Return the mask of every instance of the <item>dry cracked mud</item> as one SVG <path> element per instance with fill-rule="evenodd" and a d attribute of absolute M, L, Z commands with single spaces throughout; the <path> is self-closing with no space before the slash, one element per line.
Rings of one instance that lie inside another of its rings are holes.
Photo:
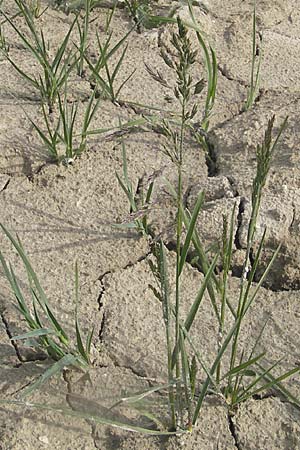
<path fill-rule="evenodd" d="M 128 220 L 130 213 L 128 202 L 117 181 L 115 173 L 122 171 L 122 148 L 117 131 L 92 136 L 86 153 L 69 166 L 50 164 L 48 155 L 32 125 L 31 120 L 42 126 L 41 106 L 38 94 L 13 68 L 0 53 L 0 199 L 1 221 L 10 231 L 19 236 L 58 316 L 69 332 L 74 334 L 74 262 L 80 263 L 80 321 L 84 332 L 95 326 L 92 348 L 92 367 L 86 375 L 69 370 L 51 379 L 44 387 L 32 394 L 30 401 L 42 404 L 58 404 L 75 412 L 102 414 L 117 420 L 110 409 L 111 401 L 122 393 L 139 391 L 166 381 L 166 348 L 161 307 L 149 286 L 154 280 L 147 261 L 152 258 L 148 241 L 134 231 L 113 227 Z M 235 205 L 233 266 L 230 281 L 230 300 L 236 303 L 242 263 L 245 252 L 251 201 L 251 187 L 255 169 L 255 149 L 262 139 L 268 119 L 276 114 L 275 132 L 285 117 L 289 116 L 288 125 L 274 158 L 263 196 L 257 229 L 257 241 L 267 226 L 266 245 L 258 272 L 257 281 L 273 251 L 281 244 L 279 255 L 261 289 L 241 336 L 242 347 L 253 345 L 264 323 L 269 319 L 259 346 L 267 351 L 267 361 L 271 364 L 284 357 L 281 367 L 288 370 L 300 364 L 300 155 L 300 8 L 298 0 L 262 0 L 257 3 L 257 29 L 263 40 L 260 89 L 252 107 L 244 112 L 250 74 L 253 0 L 205 0 L 194 2 L 194 12 L 206 41 L 215 48 L 218 62 L 218 85 L 215 105 L 208 134 L 210 158 L 187 136 L 183 183 L 186 206 L 192 208 L 201 189 L 206 191 L 205 203 L 196 226 L 206 248 L 222 236 L 222 213 L 229 213 Z M 180 448 L 191 450 L 300 450 L 300 418 L 298 409 L 275 391 L 271 390 L 242 403 L 230 414 L 223 399 L 211 392 L 205 401 L 197 425 L 191 434 L 168 438 L 142 435 L 95 423 L 90 419 L 71 417 L 52 411 L 2 403 L 0 409 L 0 450 L 115 450 L 172 450 Z M 145 64 L 162 73 L 169 84 L 174 84 L 174 75 L 168 70 L 161 56 L 161 49 L 169 49 L 173 24 L 147 30 L 133 31 L 128 38 L 128 49 L 118 79 L 119 86 L 135 68 L 134 74 L 124 86 L 119 103 L 102 100 L 93 121 L 93 128 L 106 128 L 142 118 L 145 110 L 140 104 L 156 106 L 158 112 L 172 109 L 175 105 L 168 88 L 155 82 L 146 69 Z M 149 214 L 156 234 L 164 238 L 170 268 L 174 267 L 174 204 L 165 186 L 165 179 L 176 183 L 176 168 L 162 152 L 163 138 L 156 130 L 141 126 L 124 134 L 130 178 L 137 193 L 149 178 L 155 178 L 154 201 Z M 11 340 L 12 336 L 25 332 L 24 323 L 14 305 L 14 299 L 2 269 L 0 275 L 0 400 L 12 400 L 52 363 L 44 354 Z M 207 364 L 211 363 L 217 347 L 218 325 L 206 295 L 192 336 L 197 347 L 201 348 Z M 62 41 L 74 16 L 50 7 L 37 21 L 54 48 Z M 23 69 L 35 74 L 38 69 L 14 30 L 6 22 L 4 29 L 11 56 Z M 79 101 L 77 130 L 92 88 L 87 78 L 72 75 L 69 85 L 68 102 Z M 92 59 L 97 53 L 96 31 L 104 38 L 109 1 L 92 12 L 88 53 Z M 183 311 L 187 311 L 204 276 L 189 264 L 184 270 Z M 132 21 L 121 0 L 112 19 L 113 42 L 117 42 L 132 26 Z M 26 277 L 20 260 L 2 233 L 0 250 L 14 266 L 21 285 L 26 289 Z M 300 398 L 300 379 L 297 373 L 285 383 L 293 395 Z M 200 50 L 194 70 L 198 78 L 205 76 L 205 65 Z M 177 1 L 160 0 L 152 3 L 161 11 L 166 11 Z M 2 7 L 11 16 L 17 10 L 13 0 L 4 0 Z M 180 17 L 189 20 L 188 8 L 178 1 Z M 17 27 L 26 33 L 23 19 L 16 17 Z M 203 97 L 195 121 L 201 120 Z"/>

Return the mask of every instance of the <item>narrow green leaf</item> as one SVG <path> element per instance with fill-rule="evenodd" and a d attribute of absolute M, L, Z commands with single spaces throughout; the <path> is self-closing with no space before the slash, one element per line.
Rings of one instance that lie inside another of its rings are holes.
<path fill-rule="evenodd" d="M 0 226 L 15 248 L 16 249 L 24 264 L 28 274 L 32 279 L 37 289 L 41 302 L 46 305 L 48 302 L 47 298 L 41 286 L 37 276 L 34 271 L 31 265 L 29 260 L 24 251 L 17 241 L 11 234 L 4 226 L 1 222 Z"/>
<path fill-rule="evenodd" d="M 283 394 L 289 401 L 300 407 L 300 400 L 293 395 L 288 389 L 279 382 L 277 380 L 276 385 L 276 390 L 277 390 Z M 264 375 L 264 378 L 270 381 L 275 381 L 275 379 L 271 373 L 268 373 Z M 261 365 L 257 363 L 257 365 L 261 371 L 264 371 L 264 369 Z"/>
<path fill-rule="evenodd" d="M 68 345 L 69 343 L 69 339 L 67 335 L 52 312 L 48 305 L 46 305 L 46 308 L 47 314 L 51 323 L 57 332 L 57 335 L 60 340 L 64 345 Z"/>
<path fill-rule="evenodd" d="M 193 304 L 190 309 L 184 324 L 185 329 L 189 332 L 197 313 L 203 298 L 206 289 L 209 281 L 215 268 L 218 258 L 219 255 L 215 255 L 215 256 L 205 276 L 200 288 L 194 301 Z"/>
<path fill-rule="evenodd" d="M 238 375 L 243 374 L 244 376 L 245 369 L 249 368 L 248 367 L 253 365 L 262 358 L 264 357 L 266 352 L 264 352 L 259 355 L 255 357 L 250 359 L 247 361 L 240 364 L 232 369 L 222 376 L 221 380 L 226 379 L 224 378 L 230 377 L 234 375 Z M 253 371 L 250 372 L 253 373 Z"/>
<path fill-rule="evenodd" d="M 238 326 L 238 321 L 236 320 L 234 324 L 228 333 L 212 365 L 206 380 L 203 385 L 196 405 L 193 418 L 193 424 L 195 424 L 198 418 L 200 410 L 210 384 L 211 384 L 211 380 L 219 364 L 224 353 L 228 347 L 236 330 Z"/>
<path fill-rule="evenodd" d="M 88 332 L 86 340 L 86 353 L 88 357 L 89 361 L 87 362 L 90 362 L 90 357 L 89 357 L 91 350 L 92 339 L 94 334 L 94 330 L 95 328 L 93 325 L 93 328 Z"/>
<path fill-rule="evenodd" d="M 85 361 L 89 364 L 89 358 L 87 354 L 83 344 L 80 330 L 78 321 L 76 318 L 75 324 L 76 330 L 76 334 L 77 348 L 79 352 Z"/>
<path fill-rule="evenodd" d="M 199 213 L 204 201 L 204 195 L 202 191 L 200 194 L 199 192 L 197 199 L 189 224 L 184 244 L 182 250 L 179 265 L 179 275 L 181 274 L 186 260 L 187 255 L 190 245 Z"/>
<path fill-rule="evenodd" d="M 0 404 L 7 404 L 34 408 L 40 410 L 52 411 L 60 413 L 64 416 L 74 417 L 79 418 L 90 420 L 98 424 L 107 425 L 119 429 L 130 431 L 147 435 L 158 436 L 171 436 L 184 434 L 187 432 L 183 430 L 173 431 L 166 431 L 154 430 L 141 427 L 118 421 L 111 420 L 94 414 L 90 414 L 85 412 L 79 411 L 74 411 L 73 409 L 60 406 L 52 405 L 48 405 L 44 403 L 38 403 L 19 400 L 0 400 Z"/>
<path fill-rule="evenodd" d="M 55 334 L 53 330 L 48 328 L 39 328 L 39 329 L 29 332 L 11 337 L 11 340 L 15 340 L 14 341 L 18 340 L 22 340 L 27 339 L 34 338 L 51 334 Z"/>
<path fill-rule="evenodd" d="M 24 390 L 22 390 L 20 397 L 22 399 L 29 395 L 32 392 L 40 387 L 50 378 L 60 372 L 66 367 L 71 365 L 78 366 L 77 359 L 71 354 L 67 354 L 58 361 L 50 366 L 36 381 L 31 384 Z"/>

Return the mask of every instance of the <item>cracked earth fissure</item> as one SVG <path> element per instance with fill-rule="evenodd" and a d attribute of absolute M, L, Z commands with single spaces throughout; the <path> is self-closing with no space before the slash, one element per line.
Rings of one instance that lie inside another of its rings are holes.
<path fill-rule="evenodd" d="M 217 65 L 218 69 L 222 76 L 226 78 L 229 81 L 233 81 L 239 84 L 244 87 L 248 87 L 248 83 L 245 82 L 245 81 L 238 79 L 237 79 L 230 75 L 225 64 L 223 67 L 219 64 Z"/>
<path fill-rule="evenodd" d="M 242 197 L 239 204 L 238 208 L 237 223 L 237 227 L 236 232 L 234 238 L 234 243 L 237 249 L 240 250 L 243 248 L 240 241 L 240 236 L 242 223 L 243 215 L 245 211 L 246 198 Z"/>
<path fill-rule="evenodd" d="M 229 430 L 233 438 L 234 442 L 234 444 L 237 450 L 243 450 L 242 447 L 239 442 L 236 431 L 235 424 L 234 424 L 232 416 L 228 412 L 227 419 L 228 417 L 228 422 Z"/>
<path fill-rule="evenodd" d="M 10 178 L 8 178 L 8 179 L 4 184 L 2 188 L 1 187 L 0 192 L 2 192 L 6 190 L 10 182 Z"/>
<path fill-rule="evenodd" d="M 206 143 L 207 143 L 207 153 L 205 157 L 205 161 L 207 166 L 208 173 L 208 177 L 215 177 L 219 174 L 217 154 L 215 150 L 214 146 L 210 141 L 208 136 Z"/>
<path fill-rule="evenodd" d="M 21 355 L 17 345 L 15 341 L 13 340 L 12 339 L 13 336 L 9 328 L 9 324 L 5 317 L 3 312 L 1 312 L 0 315 L 1 319 L 5 329 L 6 333 L 10 340 L 11 344 L 15 351 L 17 357 L 20 362 L 24 362 L 24 360 Z"/>
<path fill-rule="evenodd" d="M 100 326 L 98 335 L 100 343 L 103 341 L 103 336 L 105 325 L 105 321 L 106 315 L 104 310 L 103 297 L 105 290 L 104 278 L 112 272 L 110 271 L 106 271 L 108 272 L 105 272 L 98 278 L 100 282 L 100 292 L 97 300 L 99 313 L 102 314 Z"/>

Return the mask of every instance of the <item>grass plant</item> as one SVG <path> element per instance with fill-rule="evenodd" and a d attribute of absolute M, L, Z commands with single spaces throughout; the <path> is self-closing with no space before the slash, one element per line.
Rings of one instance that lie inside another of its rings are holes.
<path fill-rule="evenodd" d="M 59 163 L 62 162 L 67 165 L 71 163 L 85 151 L 87 147 L 87 138 L 89 128 L 97 110 L 100 102 L 100 98 L 95 99 L 95 90 L 91 96 L 86 107 L 81 128 L 80 134 L 75 133 L 75 124 L 79 106 L 78 102 L 69 105 L 67 99 L 67 86 L 64 97 L 58 96 L 58 119 L 54 126 L 48 115 L 44 105 L 42 105 L 42 109 L 44 121 L 47 130 L 45 131 L 30 119 L 32 125 L 40 137 L 47 150 L 52 161 Z"/>
<path fill-rule="evenodd" d="M 108 36 L 104 44 L 101 43 L 99 33 L 96 33 L 99 52 L 99 56 L 96 63 L 93 65 L 91 61 L 84 53 L 80 52 L 87 64 L 87 65 L 91 72 L 91 80 L 95 83 L 95 87 L 101 97 L 107 98 L 114 102 L 116 102 L 123 87 L 128 82 L 135 72 L 135 68 L 131 73 L 116 89 L 115 85 L 116 79 L 120 72 L 121 67 L 129 45 L 127 43 L 121 52 L 121 54 L 113 69 L 110 68 L 109 61 L 112 56 L 119 50 L 133 30 L 133 26 L 110 50 L 112 35 L 112 31 Z M 105 74 L 101 74 L 104 70 Z"/>
<path fill-rule="evenodd" d="M 251 64 L 250 83 L 249 87 L 246 102 L 244 108 L 246 111 L 252 106 L 255 100 L 259 87 L 260 76 L 260 72 L 262 57 L 262 52 L 261 45 L 258 49 L 256 34 L 257 36 L 256 25 L 257 20 L 256 15 L 256 6 L 254 1 L 253 15 L 252 30 L 252 55 Z M 257 59 L 257 52 L 259 51 L 258 62 Z M 262 36 L 261 41 L 262 43 Z"/>
<path fill-rule="evenodd" d="M 79 60 L 77 64 L 77 73 L 81 78 L 84 73 L 84 58 L 88 45 L 89 26 L 91 9 L 92 7 L 92 0 L 84 0 L 84 13 L 83 26 L 80 25 L 79 18 L 81 16 L 77 15 L 78 19 L 76 23 L 79 35 L 80 42 L 79 46 L 80 56 Z"/>
<path fill-rule="evenodd" d="M 80 328 L 78 317 L 79 287 L 78 274 L 78 268 L 76 263 L 75 270 L 75 311 L 74 318 L 76 339 L 74 343 L 64 329 L 64 325 L 59 321 L 52 308 L 48 298 L 40 283 L 38 278 L 27 256 L 19 239 L 15 239 L 9 231 L 5 228 L 3 224 L 0 224 L 2 230 L 16 250 L 23 263 L 27 276 L 31 300 L 27 300 L 12 266 L 6 262 L 2 253 L 0 251 L 0 260 L 6 277 L 17 302 L 15 306 L 24 319 L 29 331 L 11 338 L 15 341 L 25 341 L 27 345 L 41 349 L 49 355 L 56 362 L 40 377 L 33 383 L 23 391 L 23 396 L 27 395 L 40 386 L 50 377 L 61 371 L 67 366 L 72 366 L 81 369 L 87 369 L 90 364 L 90 352 L 93 330 L 88 333 L 85 343 Z"/>
<path fill-rule="evenodd" d="M 34 22 L 34 16 L 29 6 L 21 0 L 14 0 L 19 9 L 21 15 L 24 19 L 31 37 L 27 38 L 25 35 L 3 11 L 2 13 L 11 26 L 20 38 L 23 45 L 29 50 L 35 61 L 39 64 L 42 74 L 36 75 L 32 75 L 21 69 L 17 62 L 13 61 L 7 53 L 5 55 L 17 72 L 35 88 L 40 92 L 42 101 L 46 102 L 51 112 L 59 93 L 63 90 L 69 75 L 78 61 L 78 56 L 75 55 L 74 51 L 66 49 L 73 29 L 77 21 L 77 17 L 73 20 L 68 32 L 57 50 L 53 59 L 49 58 L 48 45 L 45 40 L 43 32 L 38 32 Z"/>
<path fill-rule="evenodd" d="M 190 105 L 192 86 L 197 93 L 197 86 L 202 86 L 201 80 L 194 85 L 188 71 L 195 60 L 195 53 L 192 51 L 186 28 L 178 18 L 178 33 L 172 35 L 172 43 L 177 52 L 178 62 L 171 63 L 166 58 L 166 63 L 176 72 L 177 82 L 174 92 L 181 108 L 181 126 L 176 128 L 165 120 L 161 126 L 169 143 L 162 149 L 177 168 L 178 174 L 177 188 L 168 185 L 176 203 L 177 216 L 176 223 L 176 256 L 175 299 L 172 298 L 169 277 L 169 271 L 164 242 L 153 242 L 152 249 L 157 264 L 150 263 L 157 284 L 151 288 L 162 305 L 162 312 L 166 330 L 168 379 L 169 391 L 170 430 L 192 430 L 198 419 L 204 399 L 210 389 L 221 395 L 230 411 L 239 403 L 264 390 L 271 388 L 280 389 L 281 382 L 299 371 L 299 366 L 278 376 L 272 375 L 281 362 L 265 367 L 264 358 L 266 353 L 257 351 L 263 330 L 246 356 L 245 349 L 240 349 L 240 331 L 247 322 L 247 313 L 253 304 L 259 291 L 279 251 L 279 247 L 275 252 L 256 286 L 253 282 L 265 240 L 265 232 L 260 242 L 254 260 L 250 263 L 250 254 L 253 250 L 256 226 L 262 194 L 274 152 L 282 133 L 286 127 L 287 118 L 282 124 L 273 143 L 272 141 L 273 117 L 269 120 L 262 145 L 256 147 L 257 169 L 252 188 L 252 211 L 248 229 L 247 247 L 241 280 L 238 304 L 236 308 L 229 301 L 228 280 L 232 263 L 235 209 L 229 219 L 224 215 L 223 222 L 223 235 L 219 250 L 210 262 L 205 254 L 201 241 L 195 226 L 204 200 L 201 192 L 191 213 L 183 205 L 182 178 L 181 174 L 184 157 L 184 136 L 187 124 L 194 116 L 195 105 Z M 205 348 L 198 350 L 191 339 L 191 330 L 207 289 L 218 325 L 218 352 L 209 368 L 204 360 Z M 182 297 L 181 280 L 187 255 L 191 248 L 192 243 L 201 263 L 205 276 L 197 295 L 186 317 L 182 317 L 181 308 Z M 196 363 L 207 378 L 202 384 L 197 376 Z M 299 401 L 286 389 L 285 394 L 289 400 L 299 405 Z M 218 278 L 214 270 L 219 259 L 223 270 Z M 234 322 L 228 332 L 225 320 L 228 314 Z M 224 356 L 229 356 L 230 366 L 223 370 Z M 136 228 L 140 230 L 140 224 L 136 221 Z M 184 240 L 182 235 L 184 227 L 186 233 Z"/>
<path fill-rule="evenodd" d="M 115 0 L 113 4 L 113 6 L 109 11 L 106 16 L 105 27 L 105 33 L 109 33 L 108 32 L 111 26 L 113 17 L 114 17 L 115 12 L 118 4 L 118 0 Z"/>
<path fill-rule="evenodd" d="M 154 181 L 150 181 L 145 197 L 144 197 L 142 193 L 140 194 L 142 201 L 136 198 L 136 194 L 133 185 L 128 176 L 126 148 L 123 139 L 122 142 L 122 150 L 123 170 L 123 174 L 122 178 L 117 172 L 116 175 L 117 179 L 130 204 L 130 214 L 133 221 L 122 225 L 118 225 L 119 228 L 135 228 L 139 232 L 146 236 L 151 234 L 147 221 L 147 208 L 150 203 L 154 185 Z M 122 128 L 121 123 L 119 128 Z"/>

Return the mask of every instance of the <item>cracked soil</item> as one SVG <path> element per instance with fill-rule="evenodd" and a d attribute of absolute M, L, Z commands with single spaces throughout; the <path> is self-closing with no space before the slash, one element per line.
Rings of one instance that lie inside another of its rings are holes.
<path fill-rule="evenodd" d="M 123 171 L 120 141 L 114 133 L 92 136 L 87 152 L 68 167 L 49 164 L 45 151 L 29 120 L 42 124 L 41 106 L 37 94 L 13 69 L 8 61 L 0 55 L 0 200 L 1 222 L 13 233 L 18 234 L 56 313 L 69 332 L 74 334 L 74 262 L 78 259 L 80 267 L 80 320 L 84 331 L 96 326 L 92 349 L 93 366 L 87 376 L 69 370 L 50 380 L 44 388 L 33 393 L 32 400 L 41 403 L 53 402 L 78 411 L 109 414 L 109 402 L 127 387 L 139 391 L 166 380 L 166 347 L 161 309 L 148 285 L 154 281 L 147 261 L 150 257 L 148 241 L 133 231 L 125 231 L 111 225 L 125 221 L 131 212 L 114 173 Z M 279 255 L 259 294 L 241 338 L 243 345 L 253 343 L 267 317 L 268 323 L 260 345 L 268 350 L 268 362 L 273 363 L 284 356 L 282 367 L 287 370 L 300 365 L 300 9 L 299 0 L 257 0 L 258 32 L 263 35 L 263 54 L 259 93 L 251 109 L 244 112 L 250 73 L 252 36 L 252 0 L 206 0 L 195 2 L 195 14 L 206 40 L 215 48 L 218 62 L 218 88 L 208 136 L 214 164 L 209 163 L 202 149 L 187 137 L 183 175 L 184 194 L 187 207 L 193 208 L 199 190 L 206 190 L 206 199 L 196 227 L 206 247 L 222 235 L 222 214 L 229 213 L 236 204 L 234 252 L 230 291 L 232 303 L 236 301 L 242 262 L 245 253 L 256 145 L 261 142 L 268 119 L 276 114 L 275 129 L 289 115 L 288 127 L 275 155 L 263 197 L 257 228 L 257 240 L 267 225 L 266 246 L 261 263 L 260 272 L 275 249 L 281 244 Z M 231 416 L 222 400 L 211 393 L 206 399 L 197 425 L 192 434 L 170 438 L 148 437 L 94 423 L 89 419 L 67 417 L 58 413 L 2 404 L 0 408 L 0 450 L 173 450 L 181 448 L 189 450 L 300 450 L 300 412 L 282 397 L 271 391 L 240 404 Z M 129 102 L 156 106 L 159 111 L 172 109 L 174 105 L 168 89 L 154 81 L 145 68 L 145 64 L 162 72 L 170 84 L 175 83 L 160 54 L 162 48 L 169 49 L 173 25 L 165 25 L 157 29 L 135 31 L 128 37 L 128 48 L 118 80 L 120 84 L 135 68 L 135 74 L 123 88 L 119 105 L 103 99 L 93 121 L 94 128 L 105 128 L 142 117 L 144 109 Z M 158 132 L 141 127 L 124 135 L 130 177 L 137 192 L 148 178 L 156 174 L 153 206 L 149 215 L 156 233 L 162 236 L 168 248 L 170 267 L 174 262 L 174 206 L 164 187 L 164 178 L 175 184 L 177 175 L 175 167 L 161 151 L 163 140 Z M 2 270 L 0 276 L 0 399 L 12 399 L 52 363 L 43 354 L 10 339 L 24 331 L 24 323 L 14 306 L 14 299 Z M 193 338 L 199 348 L 205 348 L 205 358 L 208 364 L 216 351 L 217 326 L 207 298 L 201 310 Z M 50 7 L 39 19 L 46 40 L 58 46 L 74 17 Z M 28 51 L 20 45 L 16 34 L 6 23 L 5 32 L 12 58 L 32 74 L 36 69 Z M 188 263 L 184 276 L 183 312 L 189 307 L 204 276 Z M 74 76 L 70 84 L 69 102 L 79 101 L 79 119 L 91 91 L 89 80 Z M 99 7 L 92 14 L 89 54 L 96 53 L 96 29 L 103 37 L 107 8 Z M 132 25 L 129 15 L 120 6 L 112 18 L 113 42 L 119 40 Z M 15 268 L 21 284 L 26 288 L 26 277 L 19 258 L 1 233 L 1 251 Z M 297 398 L 300 394 L 300 380 L 297 374 L 288 380 L 287 386 Z M 199 49 L 195 72 L 198 77 L 205 76 L 204 62 Z M 7 13 L 12 14 L 15 8 L 13 0 L 3 0 Z M 163 9 L 177 2 L 158 0 L 158 6 Z M 187 6 L 181 6 L 178 13 L 188 20 Z M 201 120 L 201 98 L 195 122 Z M 18 26 L 25 27 L 21 19 L 17 18 Z"/>

